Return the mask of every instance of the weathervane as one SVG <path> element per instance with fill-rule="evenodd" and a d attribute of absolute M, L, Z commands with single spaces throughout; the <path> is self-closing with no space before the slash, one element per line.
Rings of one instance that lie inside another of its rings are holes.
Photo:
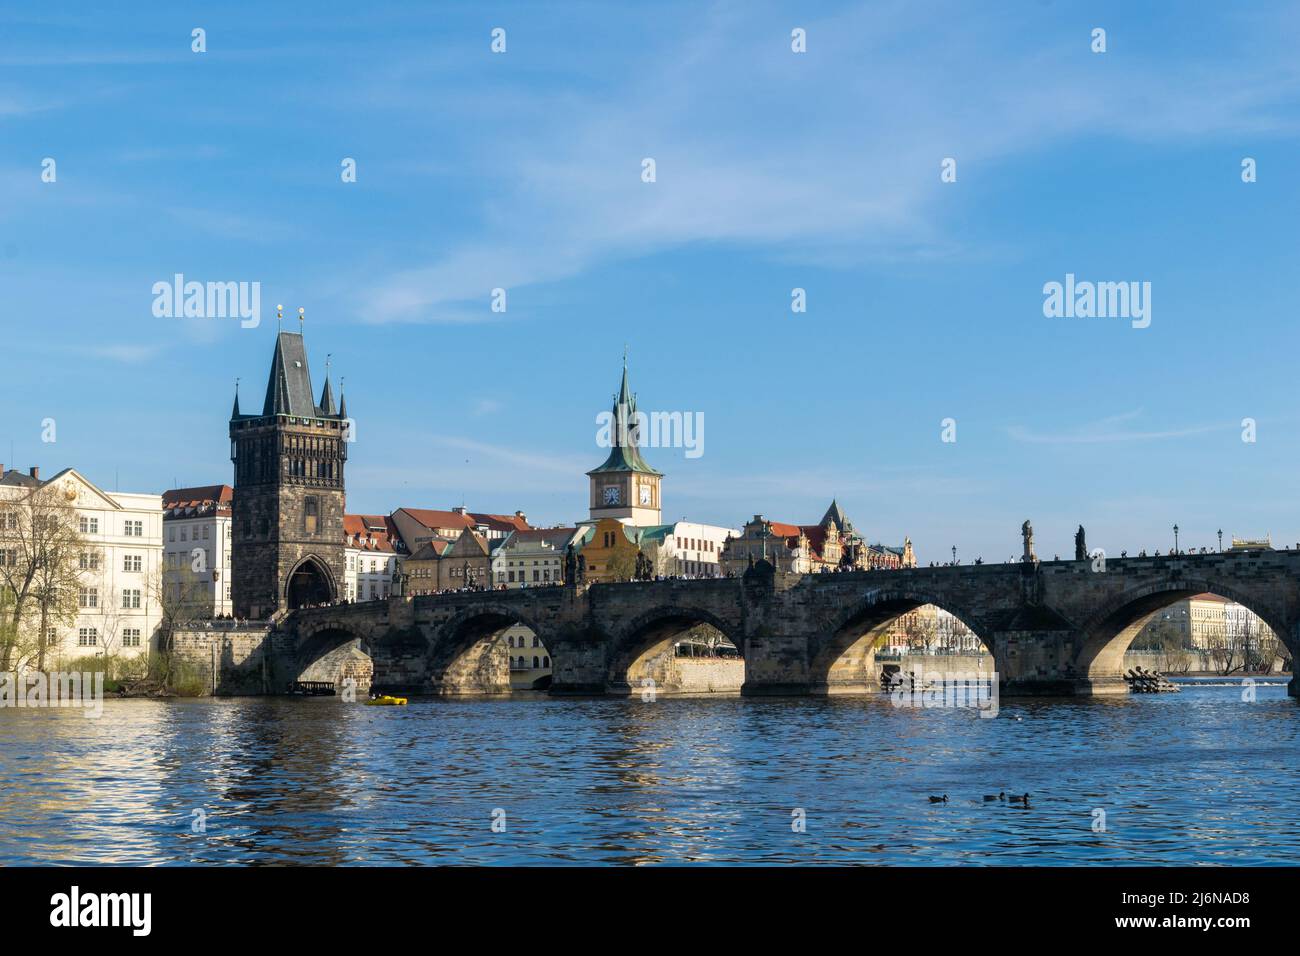
<path fill-rule="evenodd" d="M 305 317 L 305 310 L 303 307 L 299 307 L 298 312 L 298 316 L 300 324 L 300 336 L 303 332 L 303 329 Z"/>
<path fill-rule="evenodd" d="M 282 312 L 283 308 L 282 304 L 277 304 L 276 308 L 277 310 L 277 331 L 280 331 L 281 329 Z"/>

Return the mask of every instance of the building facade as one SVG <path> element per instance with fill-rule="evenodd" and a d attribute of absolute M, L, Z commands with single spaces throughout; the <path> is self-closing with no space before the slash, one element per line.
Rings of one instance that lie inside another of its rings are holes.
<path fill-rule="evenodd" d="M 558 527 L 547 529 L 532 529 L 512 532 L 493 553 L 493 583 L 498 587 L 504 586 L 508 589 L 564 584 L 565 579 L 565 557 L 568 546 L 579 537 L 580 529 L 573 527 Z"/>
<path fill-rule="evenodd" d="M 725 576 L 721 558 L 727 541 L 742 535 L 740 530 L 685 521 L 641 529 L 639 543 L 642 551 L 648 556 L 653 575 L 657 577 L 708 578 Z"/>
<path fill-rule="evenodd" d="M 345 540 L 345 571 L 343 599 L 350 602 L 387 599 L 393 591 L 393 582 L 398 574 L 402 573 L 402 561 L 405 556 L 404 545 L 391 518 L 383 515 L 345 515 L 343 521 Z"/>
<path fill-rule="evenodd" d="M 23 618 L 15 646 L 20 652 L 9 656 L 8 667 L 32 667 L 90 656 L 140 657 L 157 650 L 163 614 L 163 508 L 161 495 L 105 492 L 71 467 L 44 481 L 35 467 L 26 475 L 9 470 L 0 477 L 0 585 L 5 603 L 25 594 Z M 75 557 L 66 552 L 58 561 L 69 570 L 65 585 L 76 589 L 75 605 L 70 594 L 60 603 L 61 613 L 45 616 L 45 633 L 41 634 L 40 595 L 21 579 L 31 570 L 39 574 L 41 562 L 31 553 L 31 524 L 52 515 L 75 530 Z"/>
<path fill-rule="evenodd" d="M 233 610 L 231 574 L 232 547 L 231 532 L 233 489 L 227 484 L 167 490 L 162 495 L 164 538 L 164 597 L 176 608 L 176 618 L 180 620 L 203 619 L 230 616 Z"/>
<path fill-rule="evenodd" d="M 229 428 L 234 476 L 232 503 L 232 598 L 234 614 L 240 618 L 263 619 L 280 610 L 336 601 L 343 593 L 346 570 L 343 519 L 345 507 L 345 468 L 348 442 L 353 434 L 343 401 L 336 407 L 328 374 L 318 404 L 314 398 L 303 334 L 280 331 L 277 336 L 265 397 L 260 414 L 243 415 L 236 395 Z"/>
<path fill-rule="evenodd" d="M 868 543 L 844 513 L 837 501 L 833 500 L 819 523 L 812 525 L 797 525 L 766 520 L 762 515 L 755 515 L 738 534 L 728 542 L 722 556 L 722 566 L 725 574 L 741 574 L 751 564 L 765 559 L 779 570 L 797 573 L 814 573 L 842 570 L 867 570 L 887 568 L 915 567 L 916 560 L 909 537 L 899 547 Z"/>

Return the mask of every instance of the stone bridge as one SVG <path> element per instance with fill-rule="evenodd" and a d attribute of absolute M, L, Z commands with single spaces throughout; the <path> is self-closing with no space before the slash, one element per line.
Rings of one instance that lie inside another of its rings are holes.
<path fill-rule="evenodd" d="M 673 692 L 669 669 L 673 641 L 694 625 L 705 622 L 722 631 L 743 653 L 745 695 L 805 695 L 870 692 L 878 688 L 873 649 L 894 619 L 919 605 L 934 604 L 963 620 L 991 651 L 1003 694 L 1092 694 L 1128 692 L 1121 675 L 1124 651 L 1145 623 L 1164 606 L 1201 592 L 1212 592 L 1248 607 L 1273 629 L 1294 656 L 1300 645 L 1300 551 L 1257 551 L 1108 560 L 1100 571 L 1088 560 L 800 575 L 777 572 L 763 561 L 742 578 L 628 583 L 446 594 L 295 611 L 271 635 L 262 668 L 277 691 L 293 679 L 338 680 L 359 660 L 372 662 L 374 687 L 417 694 L 489 694 L 509 692 L 508 652 L 501 633 L 512 624 L 524 624 L 541 638 L 553 663 L 552 694 L 628 694 L 638 692 L 645 677 L 657 678 L 660 692 Z"/>

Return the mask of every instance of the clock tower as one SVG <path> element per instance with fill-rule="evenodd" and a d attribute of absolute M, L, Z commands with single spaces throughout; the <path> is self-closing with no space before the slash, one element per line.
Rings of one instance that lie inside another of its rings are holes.
<path fill-rule="evenodd" d="M 593 522 L 609 517 L 637 527 L 661 525 L 660 483 L 663 475 L 645 462 L 638 447 L 636 396 L 629 389 L 625 355 L 620 390 L 615 397 L 609 431 L 610 453 L 604 463 L 587 473 L 590 480 L 590 517 Z"/>

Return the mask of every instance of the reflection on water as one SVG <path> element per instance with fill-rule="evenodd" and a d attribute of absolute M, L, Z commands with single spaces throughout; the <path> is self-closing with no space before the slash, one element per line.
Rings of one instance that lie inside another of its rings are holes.
<path fill-rule="evenodd" d="M 1090 700 L 1005 700 L 999 719 L 982 719 L 973 711 L 894 709 L 886 698 L 638 700 L 554 700 L 541 696 L 475 701 L 414 701 L 406 708 L 369 708 L 330 699 L 107 702 L 100 721 L 74 711 L 0 710 L 0 864 L 331 864 L 756 863 L 1025 864 L 1296 863 L 1300 853 L 1291 807 L 1300 782 L 1300 712 L 1280 684 L 1258 686 L 1256 702 L 1244 703 L 1238 686 L 1192 686 L 1177 694 Z M 1029 810 L 982 798 L 1001 791 L 1032 794 Z M 790 828 L 793 808 L 806 810 L 807 833 Z M 1093 832 L 1094 808 L 1105 809 L 1107 832 Z M 191 833 L 194 810 L 205 812 L 206 833 Z M 506 832 L 491 830 L 495 808 L 505 810 Z M 931 805 L 930 794 L 949 794 L 950 803 Z"/>

